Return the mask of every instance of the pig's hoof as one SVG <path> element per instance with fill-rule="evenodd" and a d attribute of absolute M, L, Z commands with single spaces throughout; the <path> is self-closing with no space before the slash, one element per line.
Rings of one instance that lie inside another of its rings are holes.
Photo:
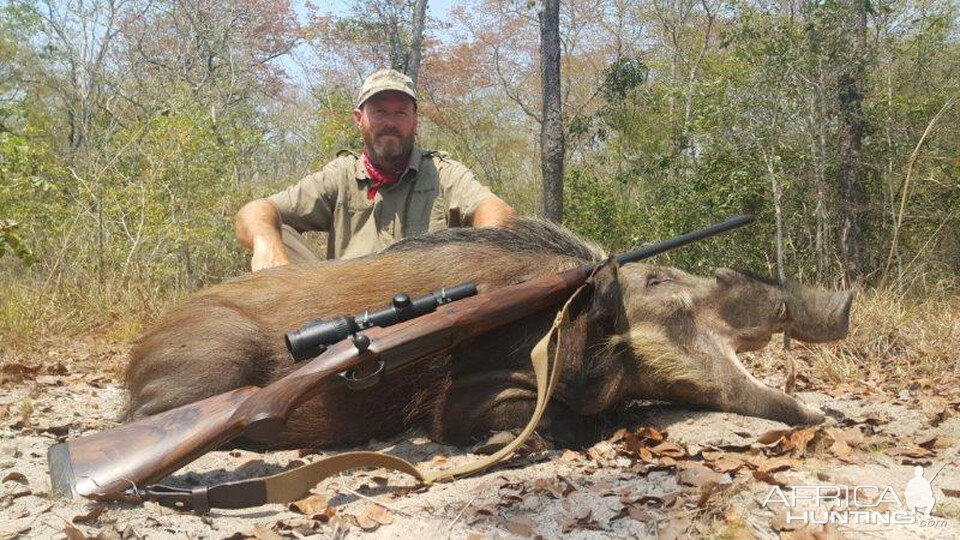
<path fill-rule="evenodd" d="M 489 438 L 474 448 L 473 452 L 477 454 L 488 455 L 495 453 L 514 441 L 519 433 L 519 430 L 515 431 L 501 431 L 493 432 Z M 548 441 L 534 432 L 520 447 L 518 451 L 522 453 L 526 453 L 552 449 L 553 445 Z"/>
<path fill-rule="evenodd" d="M 798 424 L 805 425 L 816 425 L 822 423 L 826 418 L 824 414 L 818 410 L 804 405 L 801 409 L 801 415 Z"/>

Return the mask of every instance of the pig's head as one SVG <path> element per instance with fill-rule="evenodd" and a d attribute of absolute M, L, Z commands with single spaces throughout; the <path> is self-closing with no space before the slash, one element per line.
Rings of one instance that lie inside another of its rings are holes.
<path fill-rule="evenodd" d="M 728 269 L 719 269 L 713 279 L 694 276 L 673 268 L 633 263 L 619 268 L 610 260 L 593 278 L 597 295 L 592 309 L 598 313 L 614 314 L 605 337 L 601 366 L 621 366 L 616 394 L 619 399 L 658 399 L 686 405 L 767 418 L 791 424 L 807 424 L 821 422 L 823 415 L 782 392 L 762 384 L 745 369 L 736 353 L 762 349 L 775 333 L 788 331 L 793 338 L 806 342 L 821 342 L 840 339 L 847 335 L 852 294 L 845 292 L 827 292 L 796 285 L 781 285 Z M 594 315 L 599 323 L 603 316 Z"/>

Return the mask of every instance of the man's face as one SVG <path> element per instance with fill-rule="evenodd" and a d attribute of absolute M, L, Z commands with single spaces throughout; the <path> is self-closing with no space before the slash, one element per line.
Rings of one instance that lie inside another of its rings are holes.
<path fill-rule="evenodd" d="M 417 122 L 417 114 L 413 100 L 404 93 L 393 91 L 385 91 L 374 95 L 365 102 L 360 109 L 355 109 L 353 113 L 355 122 L 363 137 L 365 145 L 374 157 L 382 161 L 394 161 L 408 157 L 413 147 Z"/>

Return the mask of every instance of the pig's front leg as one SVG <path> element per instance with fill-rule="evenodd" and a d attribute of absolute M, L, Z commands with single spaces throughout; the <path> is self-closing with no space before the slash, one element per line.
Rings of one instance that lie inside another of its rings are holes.
<path fill-rule="evenodd" d="M 676 396 L 670 400 L 680 404 L 689 404 L 696 407 L 770 419 L 790 425 L 808 425 L 820 423 L 825 418 L 822 413 L 804 404 L 780 390 L 765 385 L 746 370 L 733 351 L 727 351 L 712 367 L 712 384 L 706 389 L 689 389 L 685 396 Z"/>
<path fill-rule="evenodd" d="M 474 374 L 456 379 L 448 386 L 434 412 L 432 429 L 433 437 L 437 442 L 465 446 L 486 440 L 491 433 L 505 431 L 517 433 L 527 424 L 535 409 L 537 396 L 532 373 L 509 370 L 500 370 Z M 553 399 L 547 406 L 535 432 L 554 445 L 566 448 L 580 447 L 588 437 L 589 433 L 585 422 L 560 400 Z"/>

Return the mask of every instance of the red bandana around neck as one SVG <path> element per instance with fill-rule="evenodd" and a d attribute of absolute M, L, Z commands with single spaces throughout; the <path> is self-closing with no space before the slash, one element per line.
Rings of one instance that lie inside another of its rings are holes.
<path fill-rule="evenodd" d="M 368 189 L 367 194 L 368 200 L 373 200 L 378 189 L 384 186 L 388 186 L 396 182 L 402 174 L 402 171 L 391 174 L 379 168 L 370 160 L 368 152 L 364 147 L 363 156 L 363 160 L 365 168 L 373 183 Z"/>

